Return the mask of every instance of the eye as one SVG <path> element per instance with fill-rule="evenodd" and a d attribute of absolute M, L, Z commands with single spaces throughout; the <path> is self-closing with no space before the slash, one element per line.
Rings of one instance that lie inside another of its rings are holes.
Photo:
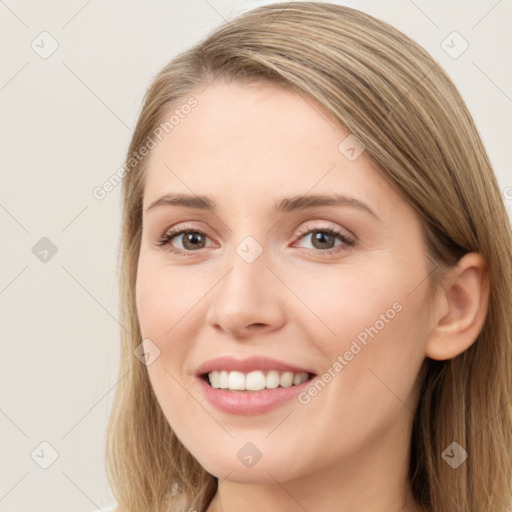
<path fill-rule="evenodd" d="M 326 227 L 310 228 L 306 227 L 298 231 L 302 234 L 301 240 L 309 236 L 312 245 L 314 249 L 308 249 L 308 252 L 323 255 L 327 255 L 347 250 L 355 244 L 355 240 L 349 237 L 340 231 L 330 227 Z M 336 238 L 342 242 L 336 245 Z"/>
<path fill-rule="evenodd" d="M 317 255 L 327 255 L 347 250 L 355 244 L 355 240 L 341 232 L 331 227 L 324 227 L 310 228 L 306 227 L 299 230 L 301 240 L 310 237 L 313 249 L 305 248 L 309 253 Z M 176 253 L 182 255 L 190 255 L 206 247 L 206 242 L 209 238 L 205 233 L 199 230 L 198 229 L 181 229 L 171 230 L 163 234 L 155 245 L 160 246 L 166 246 L 169 252 Z M 173 244 L 175 239 L 180 241 L 182 247 L 177 247 Z M 336 244 L 336 239 L 340 240 L 341 243 Z"/>
<path fill-rule="evenodd" d="M 208 238 L 206 234 L 196 229 L 184 229 L 180 230 L 167 232 L 162 235 L 157 243 L 158 246 L 168 246 L 168 251 L 182 254 L 186 254 L 205 247 L 206 239 Z M 178 239 L 182 236 L 181 243 L 183 248 L 177 248 L 172 245 L 173 239 Z"/>

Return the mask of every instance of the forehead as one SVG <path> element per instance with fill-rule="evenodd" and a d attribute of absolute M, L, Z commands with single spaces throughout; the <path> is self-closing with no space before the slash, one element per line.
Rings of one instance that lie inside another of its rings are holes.
<path fill-rule="evenodd" d="M 197 105 L 174 126 L 150 152 L 145 180 L 144 208 L 158 196 L 172 191 L 227 198 L 248 205 L 256 196 L 261 207 L 261 192 L 267 197 L 324 192 L 349 193 L 366 202 L 381 203 L 380 208 L 386 208 L 386 194 L 395 195 L 391 199 L 396 201 L 396 194 L 376 172 L 371 160 L 364 152 L 354 160 L 347 158 L 345 145 L 355 137 L 314 99 L 279 84 L 265 83 L 250 84 L 219 82 L 191 94 L 197 101 Z"/>

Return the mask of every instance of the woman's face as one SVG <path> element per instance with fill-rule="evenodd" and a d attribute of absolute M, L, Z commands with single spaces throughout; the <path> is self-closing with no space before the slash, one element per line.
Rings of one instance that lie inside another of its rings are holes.
<path fill-rule="evenodd" d="M 406 465 L 410 429 L 418 391 L 418 372 L 425 357 L 430 301 L 427 263 L 417 214 L 372 168 L 366 151 L 346 129 L 340 128 L 317 102 L 274 84 L 215 83 L 194 95 L 198 102 L 150 152 L 143 204 L 143 228 L 136 287 L 137 308 L 146 351 L 152 354 L 147 370 L 160 406 L 178 438 L 210 474 L 233 481 L 251 483 L 275 483 L 328 472 L 361 481 L 361 475 L 384 479 Z M 263 391 L 212 388 L 197 372 L 202 369 L 225 371 L 216 385 L 271 387 Z M 290 369 L 316 374 L 314 379 L 290 388 Z M 191 197 L 183 203 L 150 205 L 167 195 Z M 261 367 L 254 361 L 243 367 L 235 363 L 255 356 L 275 360 Z M 165 245 L 157 245 L 164 234 L 187 229 L 194 233 L 177 234 Z M 206 369 L 206 363 L 218 357 L 234 358 L 235 364 L 219 361 Z M 208 201 L 209 208 L 200 207 L 199 197 Z M 337 203 L 320 198 L 346 197 Z"/>

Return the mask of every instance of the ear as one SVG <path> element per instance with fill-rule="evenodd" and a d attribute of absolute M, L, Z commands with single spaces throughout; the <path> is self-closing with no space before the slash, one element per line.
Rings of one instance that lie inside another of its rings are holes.
<path fill-rule="evenodd" d="M 479 253 L 468 253 L 460 259 L 456 266 L 448 272 L 443 281 L 439 295 L 436 299 L 435 303 L 432 328 L 427 341 L 426 354 L 430 359 L 441 360 L 450 359 L 460 354 L 470 347 L 476 340 L 484 324 L 488 308 L 489 290 L 489 280 L 484 259 Z"/>

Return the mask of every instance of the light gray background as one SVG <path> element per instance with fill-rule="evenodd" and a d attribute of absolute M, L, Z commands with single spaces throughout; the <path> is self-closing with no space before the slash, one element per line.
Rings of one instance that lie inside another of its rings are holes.
<path fill-rule="evenodd" d="M 119 332 L 117 286 L 115 274 L 120 222 L 120 186 L 100 201 L 91 195 L 94 188 L 101 185 L 121 166 L 145 90 L 152 76 L 173 56 L 193 44 L 224 20 L 265 2 L 245 2 L 230 0 L 129 1 L 115 0 L 32 1 L 0 0 L 0 44 L 1 165 L 0 218 L 2 249 L 0 253 L 0 306 L 3 337 L 0 376 L 0 512 L 59 512 L 103 510 L 114 503 L 105 475 L 103 453 L 107 418 L 117 381 Z M 342 3 L 356 7 L 396 26 L 426 48 L 454 80 L 471 110 L 494 165 L 510 211 L 512 204 L 511 139 L 512 83 L 510 59 L 512 6 L 511 0 L 452 1 L 356 0 Z M 446 53 L 441 43 L 456 30 L 470 45 L 456 60 Z M 57 247 L 56 255 L 33 254 L 33 247 L 45 236 Z M 47 59 L 39 55 L 50 50 L 52 42 L 42 31 L 47 31 L 59 46 Z M 49 443 L 59 456 L 46 470 L 38 464 L 51 462 L 52 450 L 41 442 Z"/>

